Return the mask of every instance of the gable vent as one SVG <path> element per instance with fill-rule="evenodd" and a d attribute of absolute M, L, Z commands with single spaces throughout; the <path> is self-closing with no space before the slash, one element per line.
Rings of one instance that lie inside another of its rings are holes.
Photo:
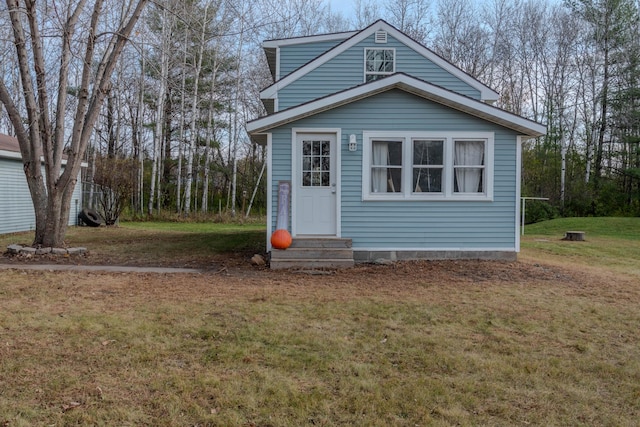
<path fill-rule="evenodd" d="M 383 30 L 379 30 L 375 32 L 375 43 L 387 43 L 387 32 Z"/>

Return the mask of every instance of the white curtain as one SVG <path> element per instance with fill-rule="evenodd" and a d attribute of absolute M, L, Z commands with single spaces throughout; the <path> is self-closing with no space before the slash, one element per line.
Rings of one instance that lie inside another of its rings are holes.
<path fill-rule="evenodd" d="M 389 150 L 388 143 L 383 141 L 374 141 L 372 145 L 372 164 L 378 167 L 373 167 L 371 171 L 372 187 L 372 192 L 374 193 L 387 192 L 387 168 L 379 166 L 387 166 L 389 163 Z"/>
<path fill-rule="evenodd" d="M 455 165 L 479 166 L 483 165 L 484 146 L 484 141 L 456 141 L 455 146 Z M 478 192 L 478 189 L 482 175 L 483 168 L 462 168 L 458 167 L 454 169 L 459 192 Z"/>

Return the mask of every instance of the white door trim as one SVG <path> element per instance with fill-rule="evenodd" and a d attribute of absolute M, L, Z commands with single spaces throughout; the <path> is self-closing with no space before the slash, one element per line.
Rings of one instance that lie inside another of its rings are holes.
<path fill-rule="evenodd" d="M 341 237 L 341 165 L 342 137 L 340 128 L 292 128 L 291 145 L 291 173 L 292 183 L 296 182 L 299 175 L 299 148 L 297 142 L 297 138 L 298 134 L 310 133 L 323 134 L 333 134 L 336 138 L 336 148 L 335 152 L 336 158 L 335 178 L 336 182 L 336 237 Z M 292 236 L 296 237 L 298 233 L 297 214 L 297 196 L 296 185 L 292 185 L 291 211 L 291 222 Z"/>
<path fill-rule="evenodd" d="M 273 150 L 272 133 L 267 133 L 266 158 L 267 166 L 266 170 L 267 174 L 266 179 L 267 185 L 266 210 L 266 249 L 268 253 L 272 250 L 270 239 L 273 229 L 272 222 L 273 224 L 273 206 L 272 175 L 273 177 L 272 168 L 272 154 Z"/>

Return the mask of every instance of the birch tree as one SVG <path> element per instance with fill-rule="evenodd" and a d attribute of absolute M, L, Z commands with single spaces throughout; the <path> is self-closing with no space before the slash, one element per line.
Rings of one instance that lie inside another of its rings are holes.
<path fill-rule="evenodd" d="M 617 70 L 613 59 L 616 52 L 624 49 L 634 31 L 638 27 L 637 8 L 633 0 L 566 0 L 567 6 L 580 18 L 591 27 L 591 35 L 594 45 L 598 49 L 599 58 L 602 68 L 599 89 L 599 123 L 594 163 L 594 188 L 598 191 L 603 168 L 604 145 L 609 131 L 609 106 L 611 101 L 609 95 L 611 83 Z"/>
<path fill-rule="evenodd" d="M 354 17 L 353 22 L 356 29 L 360 29 L 364 28 L 377 20 L 381 18 L 381 9 L 378 2 L 371 0 L 356 0 L 354 4 Z"/>
<path fill-rule="evenodd" d="M 197 119 L 199 115 L 199 88 L 203 62 L 206 49 L 206 44 L 210 35 L 210 27 L 211 15 L 214 14 L 217 7 L 213 2 L 207 2 L 202 10 L 203 18 L 199 23 L 200 27 L 198 30 L 195 57 L 195 62 L 193 72 L 193 92 L 191 102 L 191 119 L 189 139 L 188 143 L 186 147 L 185 199 L 183 212 L 187 215 L 191 212 L 191 196 L 193 179 L 194 159 L 194 153 L 196 146 L 197 134 L 196 129 Z"/>
<path fill-rule="evenodd" d="M 159 9 L 158 23 L 155 24 L 161 29 L 160 38 L 157 49 L 159 57 L 159 62 L 158 89 L 155 106 L 155 121 L 154 125 L 150 190 L 147 208 L 147 214 L 152 215 L 154 206 L 154 202 L 160 204 L 160 200 L 156 200 L 157 187 L 161 185 L 161 170 L 160 166 L 164 132 L 163 131 L 165 106 L 170 62 L 170 53 L 172 30 L 174 25 L 175 15 L 171 9 L 171 5 L 169 1 L 165 1 L 156 5 Z"/>
<path fill-rule="evenodd" d="M 33 0 L 6 0 L 12 31 L 12 40 L 17 58 L 22 92 L 20 99 L 15 99 L 3 79 L 0 79 L 0 99 L 8 114 L 19 142 L 25 174 L 34 207 L 36 222 L 34 245 L 53 247 L 63 245 L 67 227 L 72 196 L 81 164 L 107 91 L 111 76 L 120 55 L 148 0 L 134 0 L 122 8 L 111 8 L 107 20 L 105 0 L 83 0 L 59 2 L 52 0 L 37 2 Z M 75 67 L 81 68 L 75 106 L 69 94 Z M 68 126 L 67 108 L 75 109 L 70 130 Z M 46 61 L 53 54 L 58 59 L 57 67 Z M 52 31 L 57 31 L 59 38 L 50 37 Z M 44 176 L 41 167 L 40 158 L 44 158 Z M 119 10 L 125 11 L 119 16 L 113 16 Z M 66 164 L 63 169 L 63 155 L 66 155 Z"/>
<path fill-rule="evenodd" d="M 431 15 L 431 2 L 428 0 L 387 0 L 384 6 L 389 22 L 403 32 L 418 41 L 424 43 L 427 39 L 430 33 Z"/>

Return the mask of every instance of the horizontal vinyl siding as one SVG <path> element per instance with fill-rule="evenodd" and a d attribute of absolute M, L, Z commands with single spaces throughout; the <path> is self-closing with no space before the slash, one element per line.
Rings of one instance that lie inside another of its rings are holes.
<path fill-rule="evenodd" d="M 342 237 L 353 239 L 353 248 L 372 249 L 406 250 L 421 248 L 427 250 L 450 249 L 515 249 L 516 177 L 516 134 L 512 131 L 398 90 L 394 90 L 301 120 L 294 124 L 276 129 L 273 135 L 274 162 L 273 166 L 274 180 L 291 178 L 289 171 L 291 160 L 291 127 L 305 127 L 342 128 L 342 165 L 341 176 L 342 214 L 341 223 Z M 362 131 L 465 131 L 494 132 L 494 201 L 362 201 Z M 358 152 L 349 152 L 347 147 L 350 133 L 357 135 Z M 277 196 L 272 200 L 274 216 L 276 211 Z"/>
<path fill-rule="evenodd" d="M 0 234 L 34 230 L 35 228 L 35 215 L 32 201 L 21 161 L 0 158 Z M 82 192 L 79 175 L 71 204 L 71 210 L 69 220 L 69 225 L 75 225 L 77 221 L 77 217 L 76 206 L 81 209 Z"/>
<path fill-rule="evenodd" d="M 21 161 L 0 159 L 0 234 L 31 230 L 35 229 L 35 217 L 32 203 Z"/>
<path fill-rule="evenodd" d="M 473 88 L 406 46 L 389 35 L 387 44 L 375 44 L 373 35 L 366 39 L 282 89 L 278 94 L 279 111 L 312 100 L 362 84 L 364 80 L 364 51 L 365 47 L 374 48 L 396 48 L 396 72 L 402 72 L 428 82 L 476 99 L 480 99 L 480 94 L 478 90 Z"/>
<path fill-rule="evenodd" d="M 276 222 L 278 210 L 278 185 L 279 181 L 291 181 L 291 163 L 292 165 L 291 156 L 291 138 L 292 134 L 290 128 L 282 128 L 273 132 L 272 137 L 272 189 L 271 193 L 273 198 L 272 203 L 272 230 L 276 230 Z M 292 223 L 291 219 L 289 219 L 289 230 Z M 291 208 L 289 212 L 291 213 Z"/>
<path fill-rule="evenodd" d="M 327 41 L 284 46 L 280 47 L 280 78 L 282 78 L 324 53 L 343 41 L 339 40 L 334 40 L 332 41 Z"/>

